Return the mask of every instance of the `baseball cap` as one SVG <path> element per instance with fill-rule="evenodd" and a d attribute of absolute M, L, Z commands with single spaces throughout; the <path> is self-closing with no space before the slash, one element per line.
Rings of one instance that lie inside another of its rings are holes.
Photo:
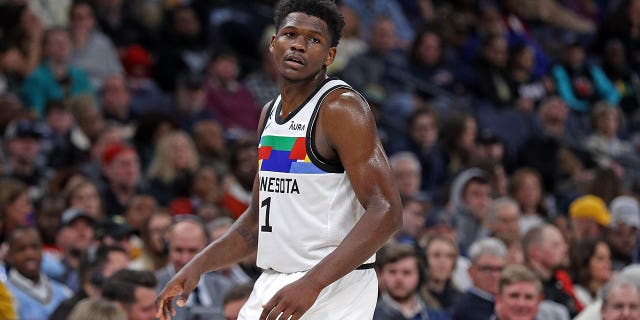
<path fill-rule="evenodd" d="M 5 130 L 5 138 L 6 140 L 18 138 L 24 138 L 28 137 L 36 139 L 42 138 L 43 134 L 42 130 L 39 128 L 35 122 L 28 120 L 17 120 L 12 122 L 8 124 Z"/>
<path fill-rule="evenodd" d="M 571 218 L 586 218 L 594 221 L 601 225 L 606 226 L 611 222 L 611 215 L 606 206 L 604 201 L 599 197 L 592 195 L 585 195 L 576 199 L 570 204 L 569 213 Z"/>
<path fill-rule="evenodd" d="M 99 224 L 96 232 L 97 238 L 101 239 L 108 236 L 112 238 L 117 241 L 124 240 L 129 236 L 133 234 L 133 229 L 128 225 L 123 217 L 119 216 L 113 216 L 113 217 L 106 219 Z"/>
<path fill-rule="evenodd" d="M 634 198 L 630 196 L 618 196 L 612 200 L 611 205 L 610 203 L 611 221 L 612 225 L 625 224 L 629 226 L 635 227 L 640 229 L 640 205 L 638 201 Z"/>
<path fill-rule="evenodd" d="M 69 226 L 74 222 L 79 219 L 84 219 L 89 222 L 90 225 L 93 225 L 95 219 L 88 213 L 82 209 L 76 208 L 69 208 L 62 213 L 61 218 L 61 227 Z"/>

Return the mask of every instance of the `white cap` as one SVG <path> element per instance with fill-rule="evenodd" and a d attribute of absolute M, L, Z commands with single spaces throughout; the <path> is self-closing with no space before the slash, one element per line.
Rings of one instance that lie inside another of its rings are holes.
<path fill-rule="evenodd" d="M 618 196 L 612 200 L 610 205 L 611 221 L 612 226 L 620 224 L 624 224 L 635 227 L 640 229 L 640 205 L 638 201 L 634 197 L 628 196 Z"/>

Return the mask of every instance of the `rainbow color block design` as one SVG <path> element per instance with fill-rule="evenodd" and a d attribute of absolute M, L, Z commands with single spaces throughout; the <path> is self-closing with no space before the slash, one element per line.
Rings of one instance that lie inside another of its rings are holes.
<path fill-rule="evenodd" d="M 259 165 L 260 171 L 267 171 L 287 173 L 310 174 L 326 173 L 313 164 L 308 157 L 306 150 L 306 137 L 267 136 L 261 138 L 258 154 Z"/>

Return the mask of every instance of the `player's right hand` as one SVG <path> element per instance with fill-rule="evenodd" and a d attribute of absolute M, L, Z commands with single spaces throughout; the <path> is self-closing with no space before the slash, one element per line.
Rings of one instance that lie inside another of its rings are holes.
<path fill-rule="evenodd" d="M 156 318 L 163 320 L 170 320 L 172 316 L 175 316 L 175 311 L 173 305 L 173 298 L 177 296 L 176 304 L 180 307 L 183 307 L 186 303 L 190 294 L 198 284 L 201 274 L 198 268 L 192 263 L 188 263 L 170 280 L 160 293 L 155 301 L 156 311 Z"/>

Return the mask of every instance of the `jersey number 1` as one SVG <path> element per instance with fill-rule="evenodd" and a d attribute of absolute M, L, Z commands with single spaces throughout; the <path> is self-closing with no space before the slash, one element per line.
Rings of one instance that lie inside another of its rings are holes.
<path fill-rule="evenodd" d="M 266 207 L 265 221 L 265 225 L 261 225 L 261 231 L 264 232 L 272 232 L 272 226 L 269 225 L 270 204 L 271 199 L 272 198 L 268 197 L 261 202 L 261 207 Z"/>

